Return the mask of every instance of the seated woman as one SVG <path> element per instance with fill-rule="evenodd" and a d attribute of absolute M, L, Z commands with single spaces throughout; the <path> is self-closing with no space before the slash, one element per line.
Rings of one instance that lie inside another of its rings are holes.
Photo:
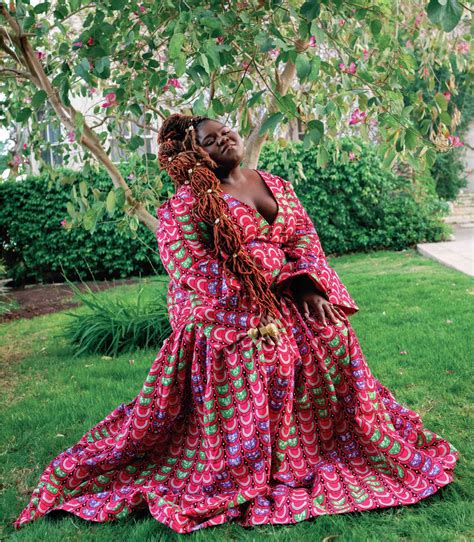
<path fill-rule="evenodd" d="M 162 345 L 140 392 L 131 403 L 120 405 L 47 466 L 30 501 L 16 521 L 17 528 L 53 510 L 63 510 L 100 523 L 124 517 L 135 509 L 148 507 L 153 517 L 181 534 L 230 521 L 246 526 L 294 523 L 320 515 L 366 510 L 416 503 L 450 482 L 458 452 L 445 440 L 424 427 L 418 414 L 399 404 L 388 390 L 371 373 L 348 318 L 359 308 L 327 261 L 313 224 L 288 181 L 270 172 L 241 168 L 243 141 L 227 126 L 210 118 L 171 115 L 161 127 L 159 161 L 176 185 L 176 193 L 157 209 L 160 224 L 156 234 L 161 258 L 170 278 L 167 300 L 172 331 Z"/>

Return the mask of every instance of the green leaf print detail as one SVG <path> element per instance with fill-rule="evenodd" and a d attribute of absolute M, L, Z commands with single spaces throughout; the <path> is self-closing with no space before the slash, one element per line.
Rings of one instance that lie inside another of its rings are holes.
<path fill-rule="evenodd" d="M 227 393 L 229 389 L 229 385 L 227 383 L 225 384 L 220 386 L 216 386 L 216 388 L 219 394 L 223 395 L 227 394 Z"/>
<path fill-rule="evenodd" d="M 191 223 L 187 223 L 189 224 L 183 224 L 182 226 L 182 230 L 186 232 L 192 232 L 194 228 L 194 225 Z"/>
<path fill-rule="evenodd" d="M 252 371 L 254 368 L 254 361 L 252 360 L 253 361 L 245 362 L 244 363 L 246 368 L 250 371 Z"/>
<path fill-rule="evenodd" d="M 339 349 L 335 350 L 335 354 L 339 356 L 344 356 L 342 355 L 346 354 L 346 349 L 344 345 L 342 345 Z M 340 361 L 342 361 L 341 359 Z"/>
<path fill-rule="evenodd" d="M 204 423 L 214 422 L 216 417 L 216 412 L 214 411 L 211 412 L 206 414 L 204 414 L 203 419 Z"/>
<path fill-rule="evenodd" d="M 185 472 L 177 468 L 176 475 L 179 479 L 185 479 L 191 472 L 192 471 L 186 472 Z"/>
<path fill-rule="evenodd" d="M 244 387 L 244 382 L 243 377 L 240 377 L 234 381 L 234 385 L 236 389 L 241 388 L 243 385 Z"/>
<path fill-rule="evenodd" d="M 184 222 L 182 223 L 189 222 L 190 222 L 191 218 L 190 214 L 184 214 L 186 215 L 176 216 L 176 219 L 180 222 Z"/>
<path fill-rule="evenodd" d="M 47 483 L 46 486 L 47 488 L 51 493 L 56 495 L 58 493 L 59 489 L 51 484 L 49 483 Z"/>
<path fill-rule="evenodd" d="M 216 433 L 217 429 L 217 425 L 215 424 L 208 427 L 205 427 L 205 431 L 207 435 L 212 435 Z"/>
<path fill-rule="evenodd" d="M 348 366 L 350 363 L 351 359 L 349 355 L 348 355 L 341 359 L 340 358 L 340 363 L 345 366 Z"/>
<path fill-rule="evenodd" d="M 230 373 L 235 377 L 239 375 L 240 371 L 240 367 L 238 366 L 230 369 Z"/>
<path fill-rule="evenodd" d="M 245 400 L 245 399 L 247 396 L 247 390 L 245 389 L 242 390 L 236 393 L 236 397 L 241 401 Z"/>
<path fill-rule="evenodd" d="M 146 379 L 145 381 L 150 384 L 155 382 L 157 378 L 158 375 L 151 375 L 149 374 Z"/>
<path fill-rule="evenodd" d="M 164 386 L 168 386 L 172 383 L 173 379 L 173 378 L 164 377 L 164 375 L 161 380 L 162 385 Z"/>
<path fill-rule="evenodd" d="M 140 405 L 143 406 L 149 406 L 153 399 L 154 398 L 148 397 L 149 398 L 144 397 L 140 397 L 139 402 Z"/>
<path fill-rule="evenodd" d="M 212 399 L 205 401 L 204 405 L 207 410 L 211 410 L 214 409 L 214 400 Z"/>
<path fill-rule="evenodd" d="M 191 458 L 193 458 L 195 456 L 196 452 L 196 450 L 190 449 L 186 449 L 185 452 L 186 457 Z"/>
<path fill-rule="evenodd" d="M 324 494 L 323 494 L 316 496 L 313 500 L 313 504 L 316 505 L 321 505 L 324 503 L 325 499 L 325 498 Z"/>
<path fill-rule="evenodd" d="M 250 382 L 254 383 L 257 379 L 257 373 L 255 372 L 251 372 L 253 373 L 249 373 L 247 377 Z"/>
<path fill-rule="evenodd" d="M 178 460 L 178 458 L 176 457 L 168 457 L 166 460 L 167 463 L 171 465 L 174 465 Z"/>
<path fill-rule="evenodd" d="M 139 485 L 144 483 L 146 479 L 143 477 L 139 477 L 141 478 L 137 478 L 134 482 L 135 485 Z"/>
<path fill-rule="evenodd" d="M 385 436 L 381 442 L 378 445 L 380 448 L 385 449 L 390 445 L 391 441 L 390 437 L 386 436 Z"/>
<path fill-rule="evenodd" d="M 97 478 L 97 481 L 102 484 L 106 484 L 110 482 L 110 478 L 107 476 L 103 475 L 99 475 Z"/>
<path fill-rule="evenodd" d="M 186 269 L 189 269 L 192 265 L 193 261 L 191 257 L 189 255 L 186 259 L 181 262 L 181 266 Z"/>
<path fill-rule="evenodd" d="M 192 461 L 186 460 L 182 460 L 181 464 L 182 468 L 187 470 L 192 466 L 194 462 Z"/>
<path fill-rule="evenodd" d="M 54 470 L 55 475 L 59 478 L 65 478 L 67 475 L 68 474 L 64 471 L 58 466 Z"/>
<path fill-rule="evenodd" d="M 228 406 L 231 402 L 232 401 L 232 397 L 229 395 L 228 395 L 224 397 L 218 397 L 218 404 L 224 407 Z"/>
<path fill-rule="evenodd" d="M 337 336 L 327 343 L 332 347 L 335 347 L 339 345 L 340 343 L 340 338 Z"/>
<path fill-rule="evenodd" d="M 153 392 L 154 388 L 153 386 L 149 386 L 145 384 L 142 388 L 143 394 L 147 395 L 148 394 Z"/>
<path fill-rule="evenodd" d="M 308 510 L 305 510 L 300 513 L 294 514 L 293 517 L 296 522 L 299 522 L 305 520 L 308 516 Z"/>
<path fill-rule="evenodd" d="M 164 465 L 161 467 L 161 471 L 165 473 L 169 473 L 173 468 L 172 466 Z"/>
<path fill-rule="evenodd" d="M 124 506 L 124 507 L 121 511 L 116 514 L 116 516 L 118 519 L 122 519 L 129 515 L 130 511 L 128 507 L 126 506 Z"/>
<path fill-rule="evenodd" d="M 381 435 L 380 431 L 376 429 L 373 434 L 370 438 L 371 441 L 374 442 L 380 439 Z"/>
<path fill-rule="evenodd" d="M 233 417 L 234 415 L 235 410 L 234 407 L 232 407 L 227 410 L 221 410 L 220 412 L 223 418 L 228 419 Z"/>

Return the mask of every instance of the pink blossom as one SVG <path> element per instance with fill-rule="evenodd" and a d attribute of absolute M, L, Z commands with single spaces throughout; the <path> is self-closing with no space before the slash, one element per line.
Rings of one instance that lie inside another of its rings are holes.
<path fill-rule="evenodd" d="M 340 19 L 338 22 L 338 24 L 340 27 L 344 26 L 344 25 L 346 21 L 344 19 Z"/>
<path fill-rule="evenodd" d="M 145 6 L 141 5 L 140 4 L 139 8 L 142 13 L 145 13 L 147 10 Z"/>
<path fill-rule="evenodd" d="M 308 44 L 311 47 L 316 47 L 317 43 L 316 45 L 316 40 L 315 36 L 310 36 L 310 38 Z"/>
<path fill-rule="evenodd" d="M 88 45 L 91 46 L 94 44 L 94 38 L 92 37 L 91 36 L 87 42 Z"/>
<path fill-rule="evenodd" d="M 451 135 L 448 137 L 448 141 L 452 147 L 459 147 L 464 146 L 464 142 L 460 140 L 459 136 L 453 136 Z"/>
<path fill-rule="evenodd" d="M 116 100 L 116 94 L 113 92 L 111 92 L 106 94 L 105 99 L 106 101 L 100 106 L 104 108 L 113 106 L 118 104 Z"/>
<path fill-rule="evenodd" d="M 366 117 L 366 112 L 362 112 L 359 108 L 356 108 L 352 113 L 349 121 L 349 125 L 352 125 L 357 124 L 364 121 Z"/>
<path fill-rule="evenodd" d="M 268 53 L 272 58 L 277 58 L 280 52 L 281 51 L 277 48 L 275 48 L 268 51 Z"/>
<path fill-rule="evenodd" d="M 343 72 L 351 74 L 355 74 L 357 69 L 356 66 L 355 62 L 351 62 L 351 63 L 347 68 L 346 65 L 343 63 L 341 63 L 340 62 L 339 67 Z"/>
<path fill-rule="evenodd" d="M 166 90 L 168 89 L 170 85 L 177 89 L 179 88 L 183 88 L 178 79 L 174 78 L 170 78 L 167 82 L 163 88 Z"/>
<path fill-rule="evenodd" d="M 27 144 L 25 143 L 23 143 L 22 147 L 24 148 L 22 149 L 27 149 Z"/>
<path fill-rule="evenodd" d="M 448 101 L 450 100 L 452 95 L 451 94 L 450 92 L 446 91 L 444 93 L 443 91 L 443 96 L 445 96 L 445 97 Z"/>
<path fill-rule="evenodd" d="M 218 36 L 215 41 L 216 41 L 216 44 L 220 44 L 224 43 L 225 39 L 224 36 Z"/>
<path fill-rule="evenodd" d="M 40 60 L 44 58 L 47 55 L 44 52 L 37 50 L 34 51 L 36 57 Z"/>
<path fill-rule="evenodd" d="M 363 51 L 364 60 L 368 60 L 369 56 L 370 58 L 370 54 L 369 50 L 365 49 Z"/>
<path fill-rule="evenodd" d="M 71 142 L 75 141 L 75 135 L 74 131 L 68 131 L 66 136 L 69 142 Z"/>
<path fill-rule="evenodd" d="M 415 20 L 414 25 L 417 26 L 420 24 L 425 14 L 424 12 L 419 12 L 416 17 Z"/>
<path fill-rule="evenodd" d="M 459 53 L 464 54 L 468 54 L 469 52 L 469 42 L 465 41 L 462 41 L 458 43 L 456 48 Z"/>
<path fill-rule="evenodd" d="M 244 69 L 248 69 L 250 65 L 250 62 L 246 61 L 243 61 L 241 64 L 241 65 Z"/>
<path fill-rule="evenodd" d="M 135 175 L 134 173 L 130 173 L 128 176 L 128 179 L 131 180 L 135 179 Z"/>
<path fill-rule="evenodd" d="M 20 165 L 21 161 L 21 157 L 17 154 L 15 154 L 13 158 L 13 164 L 16 166 Z"/>
<path fill-rule="evenodd" d="M 67 226 L 67 222 L 64 218 L 60 223 L 63 228 L 65 228 Z"/>
<path fill-rule="evenodd" d="M 413 44 L 411 40 L 409 38 L 405 43 L 405 47 L 408 48 L 412 48 L 413 46 Z"/>
<path fill-rule="evenodd" d="M 355 152 L 350 151 L 348 154 L 349 160 L 351 161 L 355 159 L 356 157 L 354 153 Z"/>
<path fill-rule="evenodd" d="M 83 46 L 82 41 L 75 41 L 77 42 L 73 42 L 72 47 L 74 47 L 79 48 Z"/>
<path fill-rule="evenodd" d="M 122 64 L 127 65 L 128 65 L 128 60 L 127 59 L 123 59 Z"/>
<path fill-rule="evenodd" d="M 94 64 L 93 63 L 89 61 L 89 68 L 91 71 L 94 67 Z"/>
<path fill-rule="evenodd" d="M 90 94 L 92 95 L 96 93 L 97 93 L 97 89 L 93 87 L 89 86 L 87 87 Z"/>

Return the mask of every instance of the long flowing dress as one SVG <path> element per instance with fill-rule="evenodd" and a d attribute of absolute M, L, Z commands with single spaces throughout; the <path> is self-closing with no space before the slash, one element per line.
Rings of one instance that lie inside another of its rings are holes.
<path fill-rule="evenodd" d="M 359 310 L 335 271 L 328 264 L 314 225 L 289 182 L 269 172 L 256 169 L 278 203 L 278 215 L 271 225 L 257 210 L 224 192 L 229 214 L 242 233 L 244 246 L 259 263 L 270 288 L 277 293 L 284 328 L 279 346 L 248 337 L 247 330 L 259 324 L 258 310 L 233 273 L 224 274 L 221 263 L 208 251 L 209 226 L 193 217 L 194 196 L 188 186 L 182 186 L 156 210 L 161 224 L 156 233 L 161 257 L 170 278 L 167 300 L 172 331 L 163 343 L 139 394 L 128 404 L 123 403 L 81 437 L 78 442 L 58 455 L 46 468 L 30 500 L 14 524 L 17 528 L 53 510 L 64 510 L 90 521 L 103 522 L 126 517 L 135 509 L 147 507 L 154 518 L 181 534 L 230 521 L 245 526 L 294 523 L 323 514 L 335 514 L 417 503 L 452 481 L 457 452 L 450 443 L 423 426 L 419 415 L 398 403 L 390 391 L 372 375 L 347 316 Z M 291 294 L 290 280 L 301 273 L 309 276 L 328 299 L 345 313 L 345 319 L 324 325 L 313 314 L 306 319 Z"/>

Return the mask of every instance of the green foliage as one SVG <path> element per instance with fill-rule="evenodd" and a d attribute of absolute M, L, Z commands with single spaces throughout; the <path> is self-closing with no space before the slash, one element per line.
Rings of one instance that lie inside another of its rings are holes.
<path fill-rule="evenodd" d="M 374 250 L 385 248 L 400 250 L 422 241 L 436 241 L 442 239 L 446 232 L 446 227 L 439 218 L 447 212 L 447 205 L 439 200 L 432 192 L 417 193 L 408 180 L 385 170 L 373 146 L 369 146 L 360 139 L 343 137 L 339 143 L 344 151 L 334 164 L 332 158 L 324 169 L 317 164 L 317 148 L 306 151 L 300 143 L 288 146 L 284 152 L 274 152 L 273 144 L 266 145 L 262 150 L 261 169 L 268 170 L 294 183 L 295 190 L 314 222 L 325 251 L 329 253 L 340 254 L 348 252 Z M 346 153 L 352 151 L 356 155 L 354 160 L 348 161 Z M 331 158 L 336 148 L 332 143 L 327 149 Z"/>
<path fill-rule="evenodd" d="M 113 213 L 110 195 L 110 180 L 104 170 L 90 171 L 86 174 L 64 169 L 56 170 L 57 179 L 54 183 L 46 174 L 38 177 L 29 177 L 19 182 L 10 181 L 0 184 L 0 204 L 2 211 L 0 218 L 0 234 L 3 240 L 2 254 L 8 266 L 9 274 L 16 284 L 28 282 L 48 282 L 61 280 L 61 270 L 69 277 L 87 278 L 91 273 L 96 279 L 126 277 L 136 274 L 147 274 L 163 271 L 153 233 L 137 222 L 135 231 L 131 230 L 128 221 L 133 221 L 135 217 L 122 216 L 118 221 L 104 215 L 107 208 Z M 99 205 L 101 213 L 90 218 L 92 223 L 87 223 L 89 215 L 85 213 L 82 227 L 69 228 L 77 207 L 87 209 Z M 123 175 L 127 174 L 126 166 L 120 166 Z M 69 192 L 74 192 L 77 196 L 71 201 Z M 93 186 L 94 190 L 88 190 L 88 183 Z M 140 175 L 136 169 L 134 175 Z M 65 220 L 65 226 L 60 225 Z M 157 204 L 156 196 L 153 200 Z"/>
<path fill-rule="evenodd" d="M 158 295 L 150 302 L 145 303 L 142 298 L 143 288 L 140 289 L 136 297 L 127 300 L 115 299 L 95 293 L 88 286 L 84 293 L 73 283 L 66 279 L 67 283 L 80 301 L 90 309 L 88 313 L 80 312 L 66 312 L 72 318 L 64 327 L 64 335 L 73 347 L 75 357 L 86 353 L 101 354 L 114 357 L 121 353 L 135 351 L 140 348 L 151 348 L 162 343 L 171 331 L 166 301 L 166 289 L 158 289 Z"/>
<path fill-rule="evenodd" d="M 467 187 L 467 175 L 464 164 L 460 157 L 459 149 L 454 149 L 447 152 L 437 154 L 435 162 L 431 169 L 431 173 L 435 183 L 436 191 L 440 198 L 450 201 L 455 200 L 461 188 Z"/>

